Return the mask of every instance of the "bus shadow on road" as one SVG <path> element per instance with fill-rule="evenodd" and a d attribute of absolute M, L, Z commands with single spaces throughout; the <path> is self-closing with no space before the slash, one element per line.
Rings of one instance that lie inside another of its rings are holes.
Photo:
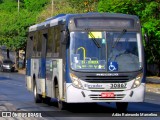
<path fill-rule="evenodd" d="M 118 112 L 116 109 L 109 106 L 104 106 L 100 105 L 97 103 L 82 103 L 78 104 L 69 104 L 68 109 L 67 110 L 73 113 L 109 113 Z"/>
<path fill-rule="evenodd" d="M 116 108 L 116 107 L 115 103 L 109 103 L 111 104 L 105 103 L 79 103 L 77 104 L 73 103 L 71 104 L 67 104 L 67 108 L 65 110 L 72 113 L 119 113 L 119 112 Z M 160 113 L 160 105 L 152 103 L 142 102 L 144 103 L 129 103 L 129 105 L 127 111 L 123 113 L 150 113 L 152 112 L 153 113 Z M 50 105 L 58 108 L 58 106 L 57 102 L 53 101 L 55 102 L 51 102 Z"/>
<path fill-rule="evenodd" d="M 129 111 L 128 109 L 128 112 L 133 113 L 142 113 L 140 112 L 145 113 L 160 113 L 160 105 L 159 104 L 144 102 L 140 103 L 130 103 L 128 107 Z"/>
<path fill-rule="evenodd" d="M 104 105 L 97 103 L 77 103 L 79 104 L 75 103 L 69 103 L 66 105 L 66 109 L 64 110 L 66 110 L 73 113 L 109 113 L 118 112 L 116 108 L 112 105 L 111 107 L 110 104 L 104 103 L 103 103 Z M 57 101 L 52 101 L 47 105 L 53 106 L 58 108 L 58 104 Z"/>
<path fill-rule="evenodd" d="M 7 77 L 0 76 L 0 81 L 5 80 L 11 80 L 11 78 Z"/>

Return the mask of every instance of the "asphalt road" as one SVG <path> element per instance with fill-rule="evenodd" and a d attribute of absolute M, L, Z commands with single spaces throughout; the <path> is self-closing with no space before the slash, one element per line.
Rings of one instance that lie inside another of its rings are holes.
<path fill-rule="evenodd" d="M 0 73 L 0 111 L 17 111 L 24 115 L 27 114 L 24 112 L 34 112 L 39 113 L 38 115 L 42 114 L 43 118 L 36 118 L 39 119 L 43 119 L 68 120 L 73 119 L 80 120 L 84 119 L 89 120 L 96 120 L 100 118 L 102 120 L 110 119 L 112 120 L 116 120 L 124 119 L 128 120 L 129 116 L 131 119 L 136 119 L 145 120 L 156 119 L 158 120 L 160 118 L 160 94 L 152 93 L 147 93 L 146 91 L 145 101 L 142 103 L 130 103 L 127 112 L 122 114 L 117 111 L 114 103 L 109 104 L 105 103 L 89 104 L 81 104 L 75 107 L 70 108 L 67 110 L 59 111 L 56 104 L 55 100 L 52 100 L 51 104 L 50 105 L 42 103 L 36 104 L 34 102 L 33 97 L 33 93 L 28 92 L 25 85 L 25 77 L 23 74 L 13 73 Z M 157 114 L 159 117 L 155 117 Z M 135 117 L 131 117 L 132 115 Z M 145 115 L 148 117 L 144 117 Z M 139 116 L 143 116 L 143 117 L 139 117 Z"/>

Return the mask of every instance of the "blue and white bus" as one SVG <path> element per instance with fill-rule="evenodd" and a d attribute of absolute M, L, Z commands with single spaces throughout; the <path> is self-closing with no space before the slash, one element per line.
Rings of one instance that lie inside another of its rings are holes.
<path fill-rule="evenodd" d="M 43 99 L 48 101 L 52 98 L 57 98 L 59 108 L 62 109 L 69 103 L 86 103 L 109 102 L 115 102 L 118 109 L 121 110 L 126 110 L 129 102 L 144 102 L 145 86 L 145 75 L 144 54 L 140 21 L 137 16 L 133 15 L 120 14 L 100 13 L 87 13 L 85 14 L 61 14 L 48 19 L 44 22 L 29 27 L 29 32 L 27 44 L 27 50 L 26 59 L 27 63 L 26 76 L 26 81 L 27 89 L 34 93 L 35 102 L 42 102 Z M 116 47 L 121 46 L 122 50 Z"/>

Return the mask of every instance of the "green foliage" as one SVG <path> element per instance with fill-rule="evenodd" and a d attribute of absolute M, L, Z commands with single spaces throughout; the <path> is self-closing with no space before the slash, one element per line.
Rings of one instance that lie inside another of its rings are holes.
<path fill-rule="evenodd" d="M 58 1 L 58 0 L 56 1 L 54 0 L 53 4 L 51 3 L 47 5 L 43 11 L 39 14 L 37 18 L 37 22 L 41 22 L 45 20 L 50 17 L 55 16 L 59 14 L 63 14 L 62 13 L 64 14 L 73 13 L 78 13 L 78 10 L 77 9 L 72 7 L 69 2 L 66 1 L 68 0 L 62 0 Z"/>
<path fill-rule="evenodd" d="M 2 0 L 2 2 L 0 2 L 0 11 L 3 11 L 12 12 L 16 10 L 17 11 L 16 7 L 17 9 L 17 2 L 14 1 L 16 0 Z"/>
<path fill-rule="evenodd" d="M 93 12 L 97 12 L 97 5 L 99 0 L 67 0 L 71 7 L 77 9 L 78 13 Z"/>
<path fill-rule="evenodd" d="M 23 49 L 25 48 L 26 44 L 27 35 L 28 31 L 28 27 L 36 23 L 37 19 L 37 14 L 42 10 L 44 5 L 50 0 L 20 0 L 20 6 L 19 10 L 20 10 L 18 13 L 18 2 L 14 0 L 2 0 L 4 1 L 0 1 L 0 11 L 1 9 L 0 18 L 0 44 L 3 45 L 7 46 L 8 49 L 16 50 Z"/>
<path fill-rule="evenodd" d="M 46 4 L 51 0 L 24 0 L 25 4 L 25 8 L 29 11 L 33 12 L 36 11 L 41 11 L 42 10 L 45 5 L 46 7 Z"/>
<path fill-rule="evenodd" d="M 141 10 L 145 9 L 144 8 L 143 4 L 139 3 L 139 0 L 101 0 L 98 5 L 98 11 L 101 12 L 110 12 L 119 13 L 132 14 L 136 14 L 137 12 L 141 13 Z"/>

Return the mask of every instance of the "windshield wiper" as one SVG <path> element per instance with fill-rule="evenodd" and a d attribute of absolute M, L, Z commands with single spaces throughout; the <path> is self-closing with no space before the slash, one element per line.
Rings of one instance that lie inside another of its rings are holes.
<path fill-rule="evenodd" d="M 127 31 L 128 30 L 124 29 L 123 30 L 119 35 L 115 42 L 112 46 L 113 49 L 122 37 Z"/>
<path fill-rule="evenodd" d="M 98 43 L 94 35 L 90 32 L 88 32 L 96 46 L 99 48 L 101 48 L 100 44 Z"/>

